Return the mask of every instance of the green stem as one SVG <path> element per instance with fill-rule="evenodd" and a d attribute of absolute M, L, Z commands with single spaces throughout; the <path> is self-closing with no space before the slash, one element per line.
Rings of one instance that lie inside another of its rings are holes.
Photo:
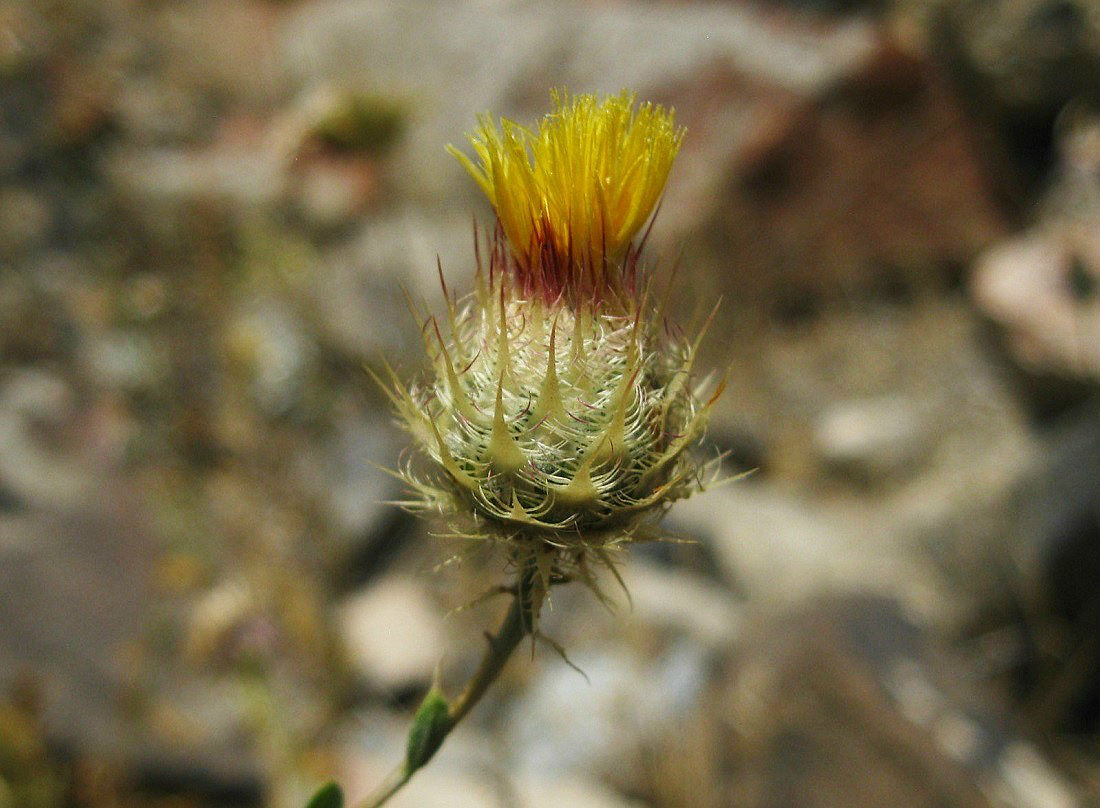
<path fill-rule="evenodd" d="M 523 639 L 533 628 L 535 615 L 545 594 L 541 592 L 536 596 L 532 589 L 532 582 L 528 576 L 521 576 L 513 601 L 497 633 L 487 636 L 488 647 L 477 670 L 460 694 L 449 704 L 448 717 L 451 728 L 457 724 L 481 698 L 490 686 L 498 677 L 512 653 Z"/>
<path fill-rule="evenodd" d="M 391 771 L 384 781 L 360 804 L 360 808 L 374 808 L 382 805 L 401 789 L 412 776 L 412 772 L 406 771 L 406 766 L 402 764 Z"/>
<path fill-rule="evenodd" d="M 488 646 L 477 669 L 460 694 L 446 706 L 446 713 L 440 715 L 429 709 L 429 700 L 441 697 L 435 688 L 428 694 L 414 721 L 410 736 L 418 735 L 422 741 L 416 747 L 425 751 L 414 754 L 411 750 L 404 762 L 393 770 L 387 777 L 357 808 L 379 808 L 406 784 L 415 772 L 429 761 L 446 737 L 477 703 L 499 676 L 512 653 L 524 638 L 533 631 L 535 620 L 546 594 L 544 589 L 537 581 L 537 574 L 533 563 L 525 566 L 518 577 L 512 602 L 498 631 L 494 634 L 487 634 Z"/>

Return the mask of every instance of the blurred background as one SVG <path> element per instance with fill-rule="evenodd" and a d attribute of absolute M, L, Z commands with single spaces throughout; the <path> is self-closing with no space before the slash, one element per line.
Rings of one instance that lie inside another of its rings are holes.
<path fill-rule="evenodd" d="M 702 366 L 731 372 L 706 451 L 729 451 L 727 474 L 755 473 L 678 505 L 665 522 L 672 542 L 632 548 L 622 567 L 634 599 L 607 611 L 586 592 L 558 588 L 544 625 L 586 677 L 544 648 L 518 654 L 498 686 L 394 805 L 435 807 L 1008 806 L 1039 808 L 1100 804 L 1100 518 L 1100 294 L 1100 8 L 1090 0 L 759 0 L 752 2 L 289 0 L 0 0 L 0 807 L 297 806 L 326 778 L 360 797 L 401 757 L 406 723 L 438 664 L 452 692 L 470 672 L 504 604 L 493 601 L 455 612 L 504 575 L 492 554 L 450 562 L 463 548 L 388 504 L 401 488 L 377 466 L 395 466 L 405 443 L 363 369 L 389 359 L 407 379 L 419 368 L 421 347 L 401 289 L 438 310 L 437 253 L 452 287 L 471 288 L 471 221 L 491 222 L 488 204 L 448 154 L 486 110 L 531 122 L 550 108 L 549 88 L 617 92 L 672 105 L 688 133 L 650 242 L 655 273 L 681 266 L 673 297 L 684 325 L 724 296 Z"/>

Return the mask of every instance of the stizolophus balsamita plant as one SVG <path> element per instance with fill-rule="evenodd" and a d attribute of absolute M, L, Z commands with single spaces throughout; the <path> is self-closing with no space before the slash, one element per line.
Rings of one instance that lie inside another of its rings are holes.
<path fill-rule="evenodd" d="M 577 579 L 603 598 L 596 573 L 603 567 L 618 579 L 613 555 L 629 542 L 655 537 L 655 524 L 671 503 L 703 487 L 703 469 L 690 454 L 703 434 L 708 412 L 722 385 L 714 385 L 705 399 L 693 379 L 693 365 L 701 336 L 685 339 L 652 300 L 639 261 L 646 234 L 684 135 L 669 109 L 635 100 L 627 91 L 607 97 L 553 93 L 554 109 L 534 129 L 485 116 L 469 138 L 474 157 L 448 147 L 490 199 L 497 224 L 482 246 L 475 232 L 476 292 L 458 301 L 444 289 L 446 316 L 421 318 L 429 369 L 414 383 L 406 386 L 391 369 L 381 384 L 424 461 L 399 470 L 411 493 L 403 507 L 444 517 L 454 535 L 498 543 L 515 573 L 511 606 L 472 679 L 453 700 L 433 686 L 415 715 L 403 761 L 362 807 L 381 805 L 432 757 L 447 735 L 488 689 L 522 638 L 545 639 L 538 629 L 539 613 L 552 585 Z M 343 804 L 338 788 L 329 785 L 315 796 L 317 806 Z"/>

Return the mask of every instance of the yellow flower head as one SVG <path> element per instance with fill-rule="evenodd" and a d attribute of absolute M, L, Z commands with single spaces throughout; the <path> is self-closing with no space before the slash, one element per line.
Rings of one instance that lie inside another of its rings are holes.
<path fill-rule="evenodd" d="M 608 98 L 552 92 L 556 108 L 533 130 L 503 118 L 499 127 L 486 115 L 469 140 L 481 163 L 477 165 L 453 146 L 448 147 L 487 194 L 510 245 L 520 286 L 549 298 L 563 295 L 572 302 L 620 296 L 633 265 L 629 244 L 654 211 L 683 138 L 683 130 L 675 128 L 672 111 L 646 102 L 635 108 L 634 94 L 624 91 Z"/>

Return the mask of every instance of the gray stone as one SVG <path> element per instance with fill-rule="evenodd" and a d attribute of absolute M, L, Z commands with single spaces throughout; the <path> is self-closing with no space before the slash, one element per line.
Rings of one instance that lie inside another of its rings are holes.
<path fill-rule="evenodd" d="M 1088 71 L 1100 55 L 1100 11 L 1089 0 L 967 0 L 940 6 L 939 45 L 950 47 L 951 56 L 963 79 L 969 81 L 973 90 L 981 92 L 984 103 L 1011 117 L 1013 123 L 1024 125 L 1040 116 L 1051 115 L 1074 98 L 1096 98 L 1096 85 Z"/>
<path fill-rule="evenodd" d="M 1074 252 L 1064 240 L 1041 233 L 1033 233 L 998 244 L 983 255 L 975 267 L 972 288 L 976 302 L 987 315 L 1004 330 L 1012 356 L 1030 372 L 1100 379 L 1100 296 L 1075 300 L 1068 278 L 1075 265 Z M 1100 283 L 1100 246 L 1099 242 L 1089 256 L 1078 265 L 1093 277 L 1093 284 Z"/>
<path fill-rule="evenodd" d="M 630 594 L 631 609 L 622 616 L 625 623 L 643 625 L 647 630 L 677 637 L 686 637 L 706 648 L 718 652 L 724 652 L 733 646 L 738 638 L 743 615 L 728 589 L 704 581 L 684 571 L 633 559 L 621 571 Z"/>
<path fill-rule="evenodd" d="M 403 541 L 396 531 L 412 519 L 390 503 L 403 498 L 403 485 L 386 470 L 396 468 L 406 441 L 387 423 L 388 413 L 381 407 L 364 411 L 362 403 L 356 399 L 350 406 L 339 405 L 333 409 L 351 411 L 335 413 L 324 437 L 303 446 L 292 462 L 294 480 L 323 510 L 328 531 L 329 558 L 343 585 L 377 571 L 362 567 Z"/>
<path fill-rule="evenodd" d="M 8 413 L 22 417 L 58 422 L 73 415 L 75 402 L 73 393 L 67 382 L 59 376 L 48 371 L 34 368 L 9 370 L 0 391 L 0 405 Z"/>
<path fill-rule="evenodd" d="M 255 590 L 247 580 L 236 579 L 221 581 L 203 593 L 190 604 L 186 615 L 183 619 L 185 636 L 182 645 L 184 656 L 197 665 L 213 665 L 224 660 L 225 656 L 234 652 L 234 638 L 249 618 L 260 613 L 261 607 L 257 602 Z"/>
<path fill-rule="evenodd" d="M 141 32 L 149 39 L 149 47 L 159 54 L 166 66 L 163 72 L 188 91 L 229 96 L 255 106 L 273 103 L 285 89 L 285 76 L 279 68 L 274 42 L 280 17 L 276 8 L 262 2 L 240 2 L 227 5 L 216 0 L 198 0 L 187 3 L 173 3 L 148 9 L 144 16 Z"/>
<path fill-rule="evenodd" d="M 122 128 L 132 142 L 151 145 L 187 142 L 208 122 L 203 119 L 203 107 L 197 95 L 173 82 L 160 80 L 150 77 L 128 78 L 114 102 L 114 111 Z"/>
<path fill-rule="evenodd" d="M 1023 741 L 1017 741 L 1006 748 L 999 761 L 998 770 L 999 777 L 989 786 L 989 791 L 1004 804 L 1018 806 L 1022 808 L 1073 808 L 1082 804 L 1075 792 L 1048 760 L 1042 757 L 1033 746 Z"/>
<path fill-rule="evenodd" d="M 390 209 L 367 220 L 360 232 L 325 256 L 320 270 L 307 291 L 318 331 L 351 356 L 366 360 L 376 367 L 380 356 L 396 367 L 406 361 L 416 368 L 425 362 L 423 345 L 417 333 L 420 324 L 414 319 L 401 289 L 405 288 L 419 312 L 442 312 L 443 304 L 437 268 L 437 256 L 450 288 L 460 293 L 472 287 L 475 266 L 469 209 L 459 211 L 403 207 Z"/>
<path fill-rule="evenodd" d="M 372 582 L 367 588 L 345 599 L 338 609 L 338 629 L 351 665 L 367 683 L 381 690 L 392 692 L 411 687 L 423 687 L 428 684 L 446 646 L 442 615 L 421 586 L 407 577 L 394 575 Z"/>
<path fill-rule="evenodd" d="M 954 626 L 1003 593 L 1004 578 L 1035 539 L 1016 529 L 1021 517 L 1021 492 L 1030 490 L 1036 469 L 1036 445 L 1019 434 L 1009 433 L 976 446 L 977 435 L 941 445 L 936 461 L 909 482 L 869 500 L 823 495 L 766 481 L 737 483 L 708 491 L 676 506 L 665 521 L 676 534 L 695 536 L 711 545 L 732 586 L 756 604 L 791 604 L 825 592 L 870 593 L 893 596 L 922 624 Z"/>
<path fill-rule="evenodd" d="M 822 591 L 870 587 L 877 590 L 890 590 L 905 572 L 880 541 L 863 538 L 853 517 L 843 509 L 831 508 L 773 484 L 735 484 L 705 492 L 677 505 L 667 520 L 669 527 L 684 535 L 695 536 L 712 545 L 722 566 L 737 590 L 755 602 L 794 602 Z"/>
<path fill-rule="evenodd" d="M 584 672 L 584 676 L 563 662 L 549 661 L 529 688 L 508 705 L 504 726 L 505 743 L 519 777 L 554 778 L 575 775 L 600 778 L 612 774 L 630 781 L 629 767 L 638 765 L 640 749 L 658 737 L 668 724 L 695 707 L 707 680 L 706 654 L 696 643 L 682 640 L 669 642 L 655 658 L 646 659 L 621 647 L 570 649 L 570 659 Z"/>
<path fill-rule="evenodd" d="M 149 617 L 155 611 L 148 582 L 156 543 L 123 507 L 136 496 L 125 484 L 99 476 L 96 482 L 101 497 L 71 511 L 29 507 L 12 516 L 0 515 L 0 536 L 15 539 L 16 549 L 0 544 L 0 693 L 30 673 L 41 688 L 43 731 L 51 744 L 143 771 L 167 772 L 181 780 L 256 788 L 259 769 L 243 741 L 243 728 L 251 716 L 242 689 L 230 682 L 216 683 L 177 669 L 152 671 L 134 644 L 149 628 Z M 143 706 L 139 722 L 122 707 L 137 697 Z"/>
<path fill-rule="evenodd" d="M 1067 113 L 1059 166 L 1053 186 L 1043 199 L 1039 221 L 1024 234 L 999 242 L 980 256 L 973 267 L 970 290 L 981 312 L 998 327 L 1016 364 L 1033 378 L 1070 380 L 1095 386 L 1100 377 L 1100 155 L 1100 122 L 1093 115 L 1077 121 Z"/>
<path fill-rule="evenodd" d="M 937 440 L 913 400 L 898 395 L 878 398 L 837 402 L 826 408 L 817 419 L 814 428 L 814 444 L 826 468 L 861 483 L 876 484 L 914 476 L 919 472 L 922 459 Z"/>

